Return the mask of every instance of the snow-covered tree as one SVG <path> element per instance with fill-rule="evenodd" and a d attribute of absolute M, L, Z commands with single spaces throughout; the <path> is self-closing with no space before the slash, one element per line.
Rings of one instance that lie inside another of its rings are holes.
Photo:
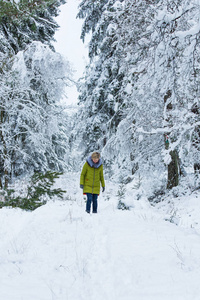
<path fill-rule="evenodd" d="M 134 1 L 129 0 L 119 1 L 97 1 L 89 6 L 92 1 L 82 1 L 81 8 L 82 12 L 79 16 L 85 18 L 86 22 L 83 27 L 82 38 L 88 31 L 92 33 L 89 48 L 90 63 L 86 70 L 85 78 L 82 84 L 80 98 L 80 118 L 79 129 L 82 133 L 82 145 L 85 152 L 98 148 L 102 149 L 107 165 L 117 165 L 124 176 L 140 174 L 148 179 L 155 188 L 166 186 L 170 188 L 178 184 L 178 177 L 184 173 L 184 168 L 198 164 L 199 158 L 199 69 L 199 1 L 181 0 L 177 2 L 161 1 Z M 94 12 L 97 17 L 92 19 Z M 99 9 L 102 14 L 98 14 Z"/>
<path fill-rule="evenodd" d="M 65 165 L 65 156 L 68 150 L 67 145 L 68 139 L 66 134 L 67 128 L 67 118 L 62 112 L 63 108 L 59 104 L 69 77 L 70 71 L 68 63 L 64 61 L 60 54 L 53 52 L 49 47 L 44 45 L 39 42 L 34 42 L 24 51 L 19 52 L 12 62 L 8 72 L 1 78 L 1 85 L 3 88 L 0 95 L 1 105 L 1 122 L 0 126 L 1 146 L 1 173 L 3 177 L 8 176 L 19 176 L 28 172 L 52 170 L 62 171 Z"/>
<path fill-rule="evenodd" d="M 120 52 L 118 48 L 118 56 L 116 52 L 117 40 L 115 32 L 120 14 L 121 6 L 121 2 L 117 1 L 91 1 L 83 1 L 80 5 L 80 9 L 79 17 L 85 17 L 85 21 L 83 26 L 82 37 L 84 39 L 86 33 L 88 33 L 91 29 L 92 33 L 91 40 L 89 44 L 89 54 L 91 61 L 86 71 L 85 79 L 82 87 L 80 98 L 80 104 L 84 105 L 81 115 L 82 117 L 82 129 L 83 135 L 82 139 L 86 142 L 85 147 L 85 151 L 87 152 L 95 148 L 101 148 L 106 142 L 111 132 L 114 132 L 117 125 L 121 119 L 120 113 L 116 112 L 117 106 L 121 106 L 122 100 L 119 91 L 121 87 L 120 84 L 122 80 L 123 76 L 119 69 Z"/>
<path fill-rule="evenodd" d="M 1 86 L 0 97 L 0 111 L 1 115 L 0 126 L 0 162 L 1 186 L 7 186 L 9 178 L 14 176 L 25 175 L 29 172 L 51 170 L 62 171 L 65 165 L 67 160 L 65 156 L 68 150 L 68 138 L 66 134 L 68 129 L 67 116 L 62 111 L 65 109 L 59 103 L 63 95 L 66 84 L 70 75 L 70 69 L 68 63 L 57 53 L 55 53 L 51 43 L 54 39 L 54 34 L 58 27 L 54 17 L 58 15 L 60 5 L 66 2 L 63 0 L 31 0 L 17 0 L 15 1 L 0 1 L 0 82 Z"/>
<path fill-rule="evenodd" d="M 65 2 L 65 0 L 31 0 L 8 1 L 0 0 L 0 51 L 5 53 L 10 52 L 15 54 L 19 51 L 25 49 L 26 45 L 31 43 L 33 41 L 39 41 L 43 43 L 47 44 L 52 47 L 51 42 L 58 26 L 56 22 L 54 17 L 58 15 L 59 11 L 59 6 Z"/>
<path fill-rule="evenodd" d="M 155 58 L 157 64 L 156 72 L 160 79 L 160 94 L 164 100 L 164 116 L 163 114 L 165 132 L 169 137 L 169 147 L 167 151 L 171 158 L 168 171 L 168 186 L 171 186 L 171 180 L 176 177 L 177 167 L 173 168 L 179 160 L 183 166 L 188 167 L 193 165 L 195 157 L 194 153 L 197 149 L 194 142 L 194 136 L 199 124 L 198 114 L 194 113 L 195 107 L 199 107 L 199 87 L 198 89 L 199 76 L 198 72 L 199 68 L 199 62 L 198 58 L 199 48 L 198 38 L 199 32 L 199 4 L 195 1 L 192 3 L 186 0 L 175 3 L 168 4 L 163 1 L 159 5 L 155 21 L 155 27 L 157 30 L 157 37 L 155 36 L 159 42 L 157 45 Z M 174 174 L 170 174 L 172 166 L 173 170 Z"/>

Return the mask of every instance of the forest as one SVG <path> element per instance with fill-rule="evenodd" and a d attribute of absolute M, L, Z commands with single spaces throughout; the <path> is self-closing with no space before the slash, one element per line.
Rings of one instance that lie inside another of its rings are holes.
<path fill-rule="evenodd" d="M 146 189 L 149 199 L 157 201 L 162 195 L 178 188 L 182 190 L 188 189 L 192 191 L 199 189 L 200 153 L 200 133 L 199 102 L 200 60 L 199 55 L 200 29 L 199 20 L 200 4 L 198 0 L 189 1 L 147 0 L 86 0 L 80 1 L 77 18 L 84 20 L 80 37 L 84 43 L 86 36 L 90 35 L 88 51 L 89 61 L 84 74 L 77 84 L 79 93 L 78 108 L 76 114 L 68 115 L 61 100 L 64 96 L 66 86 L 71 84 L 73 77 L 69 62 L 56 52 L 53 46 L 54 36 L 58 26 L 55 19 L 65 1 L 47 0 L 43 1 L 33 0 L 6 1 L 0 0 L 0 7 L 0 131 L 0 189 L 5 190 L 17 180 L 32 177 L 35 173 L 56 172 L 67 172 L 71 170 L 79 170 L 83 159 L 95 149 L 101 152 L 107 176 L 124 185 L 133 181 Z"/>
<path fill-rule="evenodd" d="M 56 19 L 61 15 L 62 9 L 71 0 L 51 0 L 0 0 L 0 241 L 0 283 L 1 299 L 8 300 L 200 300 L 200 221 L 200 56 L 200 0 L 76 0 L 78 8 L 77 20 L 82 22 L 80 39 L 88 49 L 87 65 L 81 78 L 74 81 L 74 70 L 70 61 L 55 50 L 55 33 L 60 29 Z M 84 194 L 87 179 L 81 183 L 80 174 L 85 165 L 85 174 L 93 181 L 92 192 L 98 202 L 93 201 L 92 211 L 86 209 L 88 200 Z M 77 87 L 78 101 L 73 105 L 66 93 L 73 84 Z M 95 194 L 93 189 L 96 177 L 99 184 L 100 195 Z M 94 150 L 98 165 L 90 164 Z M 88 176 L 88 168 L 92 170 L 92 176 Z"/>

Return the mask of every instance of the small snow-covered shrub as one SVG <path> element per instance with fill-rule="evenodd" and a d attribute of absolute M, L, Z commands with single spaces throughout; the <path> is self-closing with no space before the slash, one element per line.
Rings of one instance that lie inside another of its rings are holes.
<path fill-rule="evenodd" d="M 45 204 L 48 199 L 56 196 L 62 199 L 63 195 L 66 191 L 59 189 L 61 188 L 53 189 L 52 186 L 54 185 L 55 181 L 62 173 L 56 172 L 51 172 L 49 171 L 45 173 L 35 173 L 31 178 L 28 184 L 26 195 L 20 196 L 22 195 L 16 195 L 16 191 L 13 189 L 7 189 L 3 190 L 0 194 L 1 194 L 0 207 L 9 206 L 14 207 L 18 207 L 22 209 L 29 210 L 34 210 L 39 207 Z"/>
<path fill-rule="evenodd" d="M 123 200 L 125 199 L 125 195 L 126 189 L 124 185 L 125 184 L 121 184 L 119 187 L 117 194 L 118 200 L 118 204 L 117 208 L 123 210 L 129 210 L 129 207 L 125 204 Z"/>

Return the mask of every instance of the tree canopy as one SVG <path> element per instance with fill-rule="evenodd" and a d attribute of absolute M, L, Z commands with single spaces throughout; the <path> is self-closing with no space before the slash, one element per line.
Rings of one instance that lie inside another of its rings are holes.
<path fill-rule="evenodd" d="M 171 187 L 178 184 L 177 178 L 186 173 L 186 170 L 199 161 L 199 77 L 199 8 L 198 1 L 191 2 L 187 0 L 173 1 L 133 1 L 129 0 L 121 1 L 110 0 L 106 1 L 91 1 L 83 0 L 80 5 L 79 17 L 84 19 L 82 38 L 87 34 L 91 34 L 89 49 L 90 62 L 86 70 L 85 76 L 80 91 L 80 115 L 82 140 L 81 145 L 87 153 L 95 148 L 101 150 L 109 167 L 117 165 L 119 169 L 119 174 L 126 178 L 132 175 L 137 176 L 143 176 L 152 182 L 156 188 Z M 166 173 L 168 169 L 168 178 L 166 181 Z"/>

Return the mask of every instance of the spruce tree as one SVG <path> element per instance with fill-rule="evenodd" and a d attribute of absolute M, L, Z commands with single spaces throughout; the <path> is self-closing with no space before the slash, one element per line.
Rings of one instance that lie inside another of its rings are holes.
<path fill-rule="evenodd" d="M 33 41 L 40 41 L 48 45 L 53 48 L 51 42 L 56 31 L 58 27 L 54 17 L 58 15 L 59 11 L 59 6 L 65 3 L 65 0 L 41 0 L 43 1 L 35 0 L 30 1 L 26 0 L 21 0 L 18 2 L 10 1 L 6 1 L 0 0 L 0 33 L 2 37 L 0 40 L 0 52 L 6 53 L 9 51 L 16 54 L 19 51 L 25 49 L 26 45 L 31 43 Z"/>
<path fill-rule="evenodd" d="M 96 1 L 92 6 L 90 1 L 82 1 L 82 16 L 87 21 L 83 27 L 82 38 L 87 32 L 91 32 L 91 40 L 89 46 L 90 63 L 86 70 L 86 74 L 81 88 L 80 101 L 80 116 L 83 141 L 81 145 L 86 153 L 95 148 L 102 149 L 107 165 L 117 164 L 126 176 L 130 174 L 147 178 L 151 183 L 152 189 L 157 188 L 173 187 L 178 184 L 180 174 L 185 173 L 182 168 L 197 166 L 199 159 L 199 149 L 198 145 L 199 137 L 199 52 L 198 31 L 199 10 L 198 5 L 187 0 L 181 0 L 177 2 L 161 1 L 113 1 Z M 169 147 L 165 150 L 165 134 L 169 137 Z M 97 17 L 92 19 L 93 10 Z M 101 7 L 101 16 L 97 12 Z M 170 167 L 175 161 L 175 168 Z M 168 169 L 168 179 L 165 173 Z M 170 183 L 173 178 L 175 183 Z"/>
<path fill-rule="evenodd" d="M 1 113 L 0 136 L 2 142 L 0 147 L 1 157 L 1 170 L 5 177 L 8 172 L 11 176 L 21 176 L 27 172 L 44 171 L 50 170 L 63 171 L 64 166 L 66 166 L 64 158 L 67 150 L 67 123 L 65 115 L 62 111 L 64 109 L 58 104 L 61 98 L 66 84 L 66 72 L 70 73 L 69 67 L 60 54 L 51 51 L 48 46 L 44 46 L 39 42 L 34 42 L 24 51 L 19 52 L 12 64 L 11 71 L 1 79 L 2 89 L 0 93 L 1 107 Z"/>
<path fill-rule="evenodd" d="M 1 86 L 0 97 L 0 142 L 0 174 L 1 178 L 0 183 L 0 187 L 7 187 L 9 179 L 15 176 L 23 176 L 26 172 L 45 171 L 50 170 L 62 171 L 66 165 L 64 159 L 67 149 L 66 122 L 66 118 L 62 112 L 63 108 L 59 106 L 59 102 L 62 97 L 67 82 L 66 72 L 70 73 L 70 69 L 68 63 L 58 54 L 54 52 L 51 44 L 55 31 L 59 27 L 53 18 L 59 13 L 59 7 L 64 1 L 54 1 L 50 0 L 40 1 L 28 1 L 24 0 L 19 2 L 9 1 L 0 1 L 1 10 L 0 15 L 0 82 Z"/>
<path fill-rule="evenodd" d="M 95 148 L 102 148 L 111 134 L 111 132 L 115 132 L 116 128 L 120 121 L 122 116 L 119 108 L 116 112 L 116 106 L 121 107 L 123 103 L 120 93 L 122 79 L 124 75 L 120 70 L 120 49 L 117 49 L 117 35 L 115 31 L 118 25 L 121 7 L 115 6 L 115 2 L 121 2 L 117 1 L 83 1 L 80 5 L 80 12 L 78 16 L 85 19 L 81 36 L 83 40 L 85 36 L 91 30 L 91 39 L 89 45 L 89 50 L 90 64 L 86 70 L 85 81 L 88 84 L 83 84 L 80 96 L 80 105 L 85 104 L 81 115 L 83 122 L 82 124 L 84 128 L 83 138 L 86 142 L 85 149 L 86 152 L 90 151 Z M 85 116 L 88 122 L 84 125 Z"/>

